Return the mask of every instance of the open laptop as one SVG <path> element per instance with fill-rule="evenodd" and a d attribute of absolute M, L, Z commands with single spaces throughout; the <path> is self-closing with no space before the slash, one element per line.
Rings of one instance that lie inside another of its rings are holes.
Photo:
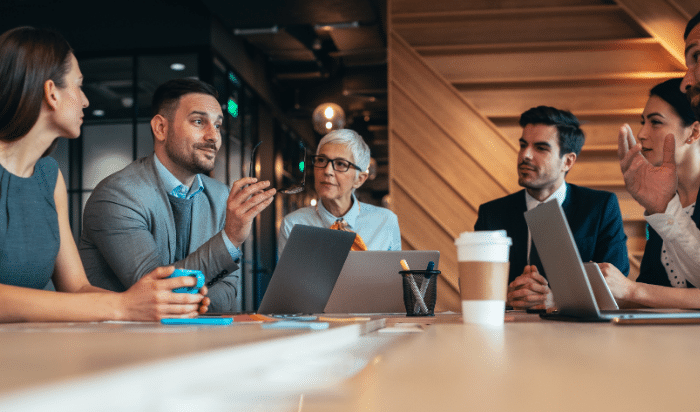
<path fill-rule="evenodd" d="M 604 311 L 609 310 L 618 310 L 619 308 L 615 299 L 611 292 L 597 263 L 593 262 L 587 262 L 583 263 L 586 274 L 597 304 L 600 310 Z"/>
<path fill-rule="evenodd" d="M 542 317 L 566 320 L 595 321 L 658 319 L 700 319 L 700 311 L 628 310 L 601 310 L 596 299 L 563 210 L 556 199 L 542 204 L 524 214 L 550 285 L 558 311 L 542 315 Z"/>
<path fill-rule="evenodd" d="M 406 313 L 403 298 L 403 281 L 399 271 L 403 270 L 399 261 L 405 259 L 410 269 L 426 269 L 430 261 L 434 262 L 434 269 L 438 270 L 439 259 L 440 255 L 439 251 L 364 251 L 349 253 L 332 293 L 325 308 L 325 313 Z"/>
<path fill-rule="evenodd" d="M 326 305 L 357 234 L 351 232 L 300 225 L 294 225 L 285 247 L 279 259 L 257 312 L 261 314 L 303 314 L 322 313 Z"/>

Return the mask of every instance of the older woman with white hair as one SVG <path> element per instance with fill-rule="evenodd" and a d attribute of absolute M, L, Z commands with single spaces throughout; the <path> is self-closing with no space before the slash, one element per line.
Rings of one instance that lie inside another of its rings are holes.
<path fill-rule="evenodd" d="M 390 210 L 358 201 L 353 192 L 367 180 L 370 160 L 370 150 L 360 135 L 353 130 L 341 129 L 329 133 L 320 140 L 316 154 L 313 158 L 315 189 L 319 197 L 319 201 L 316 206 L 305 207 L 291 213 L 284 218 L 280 230 L 278 248 L 280 255 L 294 225 L 298 224 L 351 231 L 358 234 L 351 250 L 401 250 L 401 240 L 397 216 Z"/>

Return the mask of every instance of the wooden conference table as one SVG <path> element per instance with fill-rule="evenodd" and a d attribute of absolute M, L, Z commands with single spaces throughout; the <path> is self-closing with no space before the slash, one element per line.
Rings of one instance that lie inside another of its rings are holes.
<path fill-rule="evenodd" d="M 448 411 L 452 410 L 535 411 L 699 411 L 700 407 L 696 394 L 700 378 L 700 325 L 647 325 L 623 326 L 606 323 L 570 323 L 540 320 L 536 315 L 509 312 L 505 326 L 494 328 L 462 324 L 459 315 L 438 315 L 434 318 L 376 317 L 369 321 L 331 322 L 331 328 L 319 331 L 263 329 L 257 322 L 214 327 L 168 326 L 152 323 L 0 324 L 0 411 Z"/>

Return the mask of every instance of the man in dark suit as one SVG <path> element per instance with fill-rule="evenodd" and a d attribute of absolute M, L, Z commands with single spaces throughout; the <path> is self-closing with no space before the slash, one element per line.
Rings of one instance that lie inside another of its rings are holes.
<path fill-rule="evenodd" d="M 613 193 L 586 188 L 566 183 L 565 177 L 574 164 L 586 139 L 577 118 L 569 112 L 546 106 L 539 106 L 522 113 L 519 123 L 523 129 L 517 163 L 519 185 L 526 189 L 486 203 L 480 206 L 474 230 L 505 230 L 513 242 L 510 252 L 510 268 L 507 304 L 518 309 L 542 309 L 554 306 L 554 300 L 538 255 L 531 238 L 523 213 L 548 200 L 556 199 L 563 208 L 583 261 L 612 262 L 627 276 L 629 270 L 626 239 L 617 198 Z"/>
<path fill-rule="evenodd" d="M 213 170 L 217 151 L 221 148 L 223 114 L 214 87 L 195 79 L 175 79 L 162 84 L 154 93 L 151 126 L 154 138 L 154 153 L 134 162 L 122 170 L 104 179 L 94 190 L 85 207 L 83 229 L 79 250 L 88 278 L 93 285 L 116 291 L 125 290 L 156 267 L 168 265 L 203 271 L 208 289 L 212 311 L 234 311 L 239 298 L 237 270 L 241 255 L 240 247 L 250 233 L 253 219 L 274 200 L 275 189 L 269 189 L 269 181 L 259 182 L 254 178 L 243 178 L 235 182 L 230 189 L 224 184 L 206 175 Z"/>

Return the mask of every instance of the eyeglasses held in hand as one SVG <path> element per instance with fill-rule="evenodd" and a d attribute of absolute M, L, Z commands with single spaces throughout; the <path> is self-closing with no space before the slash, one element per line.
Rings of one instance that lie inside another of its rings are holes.
<path fill-rule="evenodd" d="M 351 166 L 357 170 L 362 171 L 360 167 L 349 161 L 341 158 L 330 159 L 324 156 L 317 155 L 312 157 L 312 163 L 314 167 L 319 168 L 325 168 L 328 164 L 330 162 L 334 171 L 341 172 L 347 172 Z"/>
<path fill-rule="evenodd" d="M 302 192 L 304 190 L 305 186 L 306 171 L 304 166 L 302 180 L 300 184 L 286 189 L 278 190 L 277 189 L 277 193 L 288 194 L 294 194 Z M 251 154 L 251 159 L 250 166 L 249 177 L 254 177 L 255 154 L 257 149 L 263 141 L 259 141 L 254 147 Z M 306 150 L 304 147 L 304 159 L 302 164 L 305 166 L 306 162 Z"/>

